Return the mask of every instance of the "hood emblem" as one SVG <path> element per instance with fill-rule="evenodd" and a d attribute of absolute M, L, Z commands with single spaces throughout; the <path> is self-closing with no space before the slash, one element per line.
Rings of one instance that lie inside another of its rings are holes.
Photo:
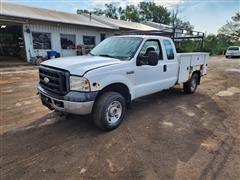
<path fill-rule="evenodd" d="M 44 80 L 43 78 L 45 84 L 46 84 L 50 81 L 49 78 L 45 77 L 44 76 Z"/>

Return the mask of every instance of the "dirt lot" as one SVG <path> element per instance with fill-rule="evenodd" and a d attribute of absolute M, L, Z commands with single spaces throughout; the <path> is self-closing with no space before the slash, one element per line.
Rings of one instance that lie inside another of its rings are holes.
<path fill-rule="evenodd" d="M 227 60 L 223 57 L 211 57 L 209 64 L 209 74 L 203 80 L 195 95 L 184 95 L 180 86 L 172 89 L 139 99 L 133 103 L 133 108 L 128 110 L 126 119 L 118 129 L 107 133 L 102 132 L 95 128 L 88 117 L 74 116 L 62 116 L 58 113 L 51 112 L 41 105 L 35 90 L 38 77 L 37 68 L 27 67 L 20 67 L 14 72 L 14 68 L 0 69 L 1 73 L 0 87 L 1 91 L 1 140 L 0 165 L 1 179 L 113 179 L 217 179 L 240 179 L 240 59 L 233 59 Z"/>

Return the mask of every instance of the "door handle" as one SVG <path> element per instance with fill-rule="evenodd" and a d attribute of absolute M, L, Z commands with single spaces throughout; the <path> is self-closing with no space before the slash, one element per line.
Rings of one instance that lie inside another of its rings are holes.
<path fill-rule="evenodd" d="M 129 71 L 125 73 L 127 74 L 127 75 L 136 73 L 133 71 Z"/>
<path fill-rule="evenodd" d="M 163 65 L 163 72 L 166 72 L 167 70 L 167 65 Z"/>

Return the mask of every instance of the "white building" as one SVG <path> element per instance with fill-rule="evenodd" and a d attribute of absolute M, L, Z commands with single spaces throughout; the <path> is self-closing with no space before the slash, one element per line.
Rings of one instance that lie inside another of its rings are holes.
<path fill-rule="evenodd" d="M 84 16 L 49 10 L 17 5 L 8 3 L 1 3 L 2 7 L 0 13 L 0 22 L 1 26 L 0 35 L 1 38 L 0 43 L 0 56 L 19 56 L 18 53 L 23 53 L 25 50 L 25 56 L 28 62 L 32 57 L 41 56 L 46 56 L 48 50 L 54 50 L 60 53 L 61 56 L 67 56 L 76 55 L 76 51 L 75 49 L 76 45 L 85 44 L 96 44 L 106 37 L 113 33 L 117 28 L 109 26 Z"/>
<path fill-rule="evenodd" d="M 15 57 L 24 59 L 28 61 L 37 56 L 47 57 L 47 51 L 55 50 L 62 56 L 72 56 L 76 55 L 76 45 L 95 45 L 105 38 L 109 36 L 113 35 L 121 29 L 126 30 L 136 29 L 141 30 L 153 30 L 154 28 L 138 23 L 134 23 L 118 20 L 112 20 L 109 18 L 103 17 L 99 18 L 93 15 L 92 17 L 85 15 L 79 15 L 45 9 L 43 9 L 1 2 L 0 21 L 0 57 Z"/>

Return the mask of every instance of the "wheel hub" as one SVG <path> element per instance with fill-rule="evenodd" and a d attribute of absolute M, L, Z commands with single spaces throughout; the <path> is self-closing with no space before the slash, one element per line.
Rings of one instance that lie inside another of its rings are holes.
<path fill-rule="evenodd" d="M 109 115 L 111 116 L 115 116 L 117 114 L 118 110 L 116 107 L 111 107 L 109 111 Z"/>
<path fill-rule="evenodd" d="M 115 123 L 120 119 L 122 112 L 122 106 L 120 102 L 118 101 L 113 101 L 109 106 L 106 113 L 107 119 L 107 120 L 111 125 L 111 123 Z"/>

